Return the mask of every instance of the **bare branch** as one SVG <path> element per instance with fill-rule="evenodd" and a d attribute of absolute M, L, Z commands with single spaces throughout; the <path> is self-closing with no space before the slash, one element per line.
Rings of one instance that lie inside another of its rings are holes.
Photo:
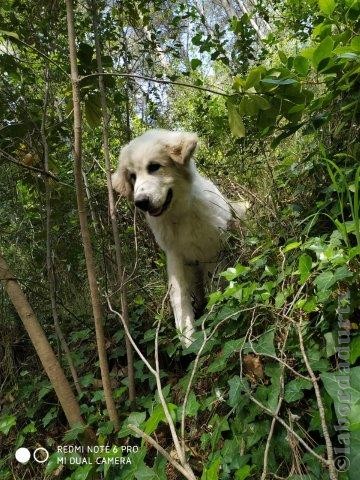
<path fill-rule="evenodd" d="M 328 465 L 330 480 L 335 480 L 338 478 L 334 463 L 333 452 L 333 448 L 329 433 L 326 422 L 325 416 L 325 412 L 319 386 L 316 377 L 308 359 L 305 349 L 304 344 L 303 337 L 301 329 L 301 322 L 296 325 L 300 344 L 300 348 L 305 364 L 310 376 L 313 385 L 318 406 L 320 419 L 325 441 L 327 453 L 328 461 Z"/>
<path fill-rule="evenodd" d="M 189 480 L 193 480 L 195 478 L 189 474 L 179 463 L 170 456 L 166 450 L 162 447 L 150 436 L 144 432 L 134 425 L 130 424 L 129 423 L 128 428 L 132 430 L 136 433 L 155 448 L 160 453 L 167 459 L 170 464 Z"/>

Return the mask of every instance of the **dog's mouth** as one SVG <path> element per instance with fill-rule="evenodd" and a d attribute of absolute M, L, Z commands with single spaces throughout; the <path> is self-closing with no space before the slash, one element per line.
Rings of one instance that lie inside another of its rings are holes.
<path fill-rule="evenodd" d="M 149 210 L 148 212 L 151 216 L 158 217 L 164 213 L 166 211 L 170 204 L 173 196 L 173 192 L 171 188 L 170 188 L 167 194 L 164 204 L 159 208 L 153 210 Z"/>

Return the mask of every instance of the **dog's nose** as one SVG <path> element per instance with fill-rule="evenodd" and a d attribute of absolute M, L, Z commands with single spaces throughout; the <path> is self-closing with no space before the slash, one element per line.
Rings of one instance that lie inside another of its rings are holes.
<path fill-rule="evenodd" d="M 135 201 L 135 203 L 136 207 L 146 212 L 147 211 L 150 209 L 150 202 L 148 197 L 144 196 L 140 197 L 138 197 Z"/>

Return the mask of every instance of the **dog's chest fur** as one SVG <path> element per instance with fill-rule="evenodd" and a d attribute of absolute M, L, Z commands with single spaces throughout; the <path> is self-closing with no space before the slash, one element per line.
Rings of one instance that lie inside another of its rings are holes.
<path fill-rule="evenodd" d="M 154 219 L 150 217 L 148 221 L 158 243 L 165 252 L 180 252 L 185 262 L 216 262 L 221 246 L 221 233 L 226 230 L 231 217 L 229 206 L 224 198 L 213 183 L 199 175 L 195 186 L 188 195 L 188 203 L 176 205 L 165 216 Z"/>

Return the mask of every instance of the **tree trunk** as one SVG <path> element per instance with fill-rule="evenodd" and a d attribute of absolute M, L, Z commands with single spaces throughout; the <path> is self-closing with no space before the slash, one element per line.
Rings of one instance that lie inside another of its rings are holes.
<path fill-rule="evenodd" d="M 53 350 L 46 337 L 44 332 L 24 294 L 5 261 L 0 254 L 0 280 L 11 300 L 18 314 L 21 319 L 39 358 L 59 400 L 70 427 L 80 424 L 84 425 L 79 406 L 68 381 L 59 363 Z M 93 431 L 88 427 L 85 432 L 86 440 L 92 443 L 95 441 L 95 436 Z"/>
<path fill-rule="evenodd" d="M 81 233 L 85 257 L 95 328 L 100 367 L 105 400 L 110 420 L 113 422 L 115 429 L 119 429 L 119 420 L 112 393 L 105 343 L 102 312 L 98 287 L 96 279 L 96 272 L 88 224 L 83 181 L 82 174 L 82 134 L 80 96 L 79 80 L 75 39 L 74 19 L 73 4 L 72 0 L 66 0 L 69 53 L 71 69 L 71 75 L 73 99 L 74 115 L 74 167 L 77 202 Z"/>
<path fill-rule="evenodd" d="M 99 87 L 103 120 L 103 147 L 107 182 L 109 209 L 111 221 L 115 250 L 117 273 L 117 285 L 120 290 L 121 310 L 125 322 L 129 327 L 128 306 L 127 295 L 125 286 L 126 280 L 124 271 L 121 251 L 120 238 L 118 227 L 114 197 L 111 181 L 110 159 L 108 133 L 109 117 L 106 98 L 103 76 L 99 74 Z M 125 336 L 127 359 L 129 390 L 129 399 L 131 402 L 135 400 L 135 385 L 134 378 L 133 355 L 132 346 L 126 334 Z M 98 31 L 98 24 L 96 3 L 92 0 L 91 3 L 93 14 L 93 30 L 95 42 L 98 72 L 103 73 L 101 54 L 101 49 Z"/>
<path fill-rule="evenodd" d="M 51 222 L 51 192 L 50 179 L 47 175 L 44 180 L 45 184 L 46 216 L 46 262 L 49 287 L 49 293 L 55 332 L 59 340 L 62 349 L 64 353 L 69 366 L 76 390 L 79 395 L 82 393 L 78 377 L 71 355 L 68 345 L 61 329 L 56 302 L 56 293 L 54 268 L 52 260 Z M 45 69 L 45 81 L 46 85 L 45 90 L 45 94 L 43 108 L 43 113 L 40 132 L 44 151 L 44 168 L 45 172 L 49 173 L 49 149 L 46 134 L 46 119 L 49 96 L 49 71 L 48 66 Z"/>

